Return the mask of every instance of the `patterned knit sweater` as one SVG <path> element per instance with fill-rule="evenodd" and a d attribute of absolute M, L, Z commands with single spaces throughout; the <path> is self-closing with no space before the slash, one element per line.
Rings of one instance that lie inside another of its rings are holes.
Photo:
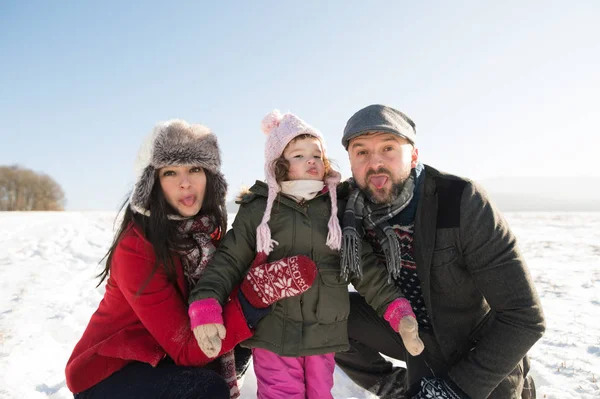
<path fill-rule="evenodd" d="M 414 248 L 413 244 L 414 232 L 414 223 L 403 225 L 397 223 L 393 218 L 390 223 L 397 235 L 401 246 L 402 268 L 400 276 L 393 281 L 400 287 L 404 295 L 409 301 L 416 316 L 421 329 L 430 330 L 431 326 L 430 319 L 424 301 L 420 285 L 420 281 L 417 275 L 417 266 L 414 257 Z M 373 231 L 367 231 L 367 239 L 373 247 L 375 253 L 382 262 L 385 262 L 385 256 L 381 247 L 377 241 L 377 237 Z"/>
<path fill-rule="evenodd" d="M 424 301 L 417 272 L 417 266 L 414 257 L 414 220 L 419 199 L 419 188 L 422 177 L 423 166 L 420 163 L 417 167 L 417 177 L 414 195 L 407 207 L 397 215 L 388 221 L 396 233 L 401 247 L 401 260 L 402 270 L 400 276 L 395 279 L 395 283 L 400 287 L 404 295 L 409 301 L 416 316 L 421 329 L 431 330 L 431 322 Z M 375 253 L 382 263 L 385 263 L 385 256 L 382 249 L 377 240 L 375 232 L 371 230 L 366 230 L 366 239 L 372 246 Z"/>

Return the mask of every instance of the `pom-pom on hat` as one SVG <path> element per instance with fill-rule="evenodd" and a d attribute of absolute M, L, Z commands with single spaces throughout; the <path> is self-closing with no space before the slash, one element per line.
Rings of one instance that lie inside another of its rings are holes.
<path fill-rule="evenodd" d="M 274 161 L 282 155 L 287 145 L 296 137 L 307 134 L 315 137 L 320 141 L 323 151 L 323 156 L 326 156 L 326 149 L 322 134 L 316 129 L 292 113 L 281 114 L 276 108 L 264 117 L 260 127 L 267 137 L 265 145 L 265 174 L 268 191 L 267 206 L 261 222 L 257 229 L 257 252 L 270 253 L 277 242 L 271 239 L 271 234 L 268 223 L 274 201 L 281 189 L 280 185 L 277 183 L 274 171 Z M 341 246 L 341 230 L 337 216 L 337 202 L 336 187 L 342 177 L 338 172 L 332 169 L 324 181 L 328 188 L 332 205 L 332 213 L 328 225 L 329 231 L 326 244 L 334 250 L 339 250 Z"/>
<path fill-rule="evenodd" d="M 220 207 L 225 211 L 225 203 L 227 184 L 221 171 L 221 157 L 216 136 L 211 131 L 208 127 L 198 124 L 190 124 L 183 120 L 176 119 L 157 123 L 150 134 L 146 137 L 139 151 L 134 165 L 135 183 L 130 199 L 130 206 L 133 211 L 145 215 L 150 215 L 149 208 L 150 197 L 156 178 L 156 171 L 162 167 L 188 165 L 199 166 L 210 172 L 214 178 L 214 194 Z"/>

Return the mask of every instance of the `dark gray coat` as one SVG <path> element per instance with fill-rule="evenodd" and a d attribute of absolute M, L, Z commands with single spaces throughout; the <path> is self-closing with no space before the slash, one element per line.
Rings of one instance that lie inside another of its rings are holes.
<path fill-rule="evenodd" d="M 523 384 L 522 360 L 530 348 L 542 335 L 545 329 L 545 322 L 540 302 L 524 259 L 518 249 L 515 237 L 499 212 L 490 202 L 485 192 L 472 181 L 446 174 L 425 165 L 425 174 L 415 220 L 415 258 L 425 303 L 443 356 L 450 366 L 448 374 L 472 399 L 487 398 L 498 386 L 498 392 L 504 392 L 502 398 L 520 398 L 520 388 Z"/>

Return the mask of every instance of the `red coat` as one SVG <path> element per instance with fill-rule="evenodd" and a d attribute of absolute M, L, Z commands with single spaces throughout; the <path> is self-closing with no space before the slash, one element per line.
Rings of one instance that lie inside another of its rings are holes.
<path fill-rule="evenodd" d="M 83 391 L 103 380 L 132 361 L 140 361 L 156 366 L 167 354 L 179 366 L 202 366 L 215 359 L 207 358 L 200 349 L 191 330 L 188 312 L 188 288 L 179 257 L 175 258 L 179 291 L 169 282 L 162 268 L 158 269 L 142 293 L 135 295 L 140 287 L 145 283 L 155 264 L 155 256 L 152 247 L 138 228 L 134 227 L 125 234 L 115 249 L 104 296 L 80 340 L 75 347 L 66 367 L 66 382 L 69 389 L 75 393 Z M 238 302 L 233 300 L 224 305 L 223 316 L 227 332 L 220 355 L 234 348 L 234 346 L 252 335 L 248 327 Z"/>

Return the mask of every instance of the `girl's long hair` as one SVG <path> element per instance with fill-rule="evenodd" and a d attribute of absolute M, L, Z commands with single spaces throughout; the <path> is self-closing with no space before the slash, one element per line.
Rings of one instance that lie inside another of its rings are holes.
<path fill-rule="evenodd" d="M 142 292 L 157 271 L 159 267 L 163 267 L 169 281 L 177 287 L 177 276 L 173 259 L 173 251 L 189 246 L 189 241 L 181 237 L 178 233 L 178 228 L 181 222 L 180 220 L 172 220 L 168 218 L 168 214 L 177 215 L 177 211 L 168 204 L 156 175 L 149 202 L 150 217 L 132 211 L 127 199 L 121 207 L 119 214 L 125 209 L 124 215 L 110 248 L 100 262 L 106 259 L 105 267 L 97 276 L 100 280 L 97 287 L 109 276 L 110 269 L 115 251 L 122 238 L 134 225 L 138 226 L 152 246 L 155 254 L 156 261 L 147 279 L 138 290 L 138 294 Z M 221 238 L 226 229 L 226 210 L 221 206 L 222 200 L 215 197 L 214 178 L 210 171 L 205 169 L 206 179 L 206 185 L 204 198 L 200 214 L 205 215 L 212 215 L 215 219 L 219 233 L 217 237 Z"/>

